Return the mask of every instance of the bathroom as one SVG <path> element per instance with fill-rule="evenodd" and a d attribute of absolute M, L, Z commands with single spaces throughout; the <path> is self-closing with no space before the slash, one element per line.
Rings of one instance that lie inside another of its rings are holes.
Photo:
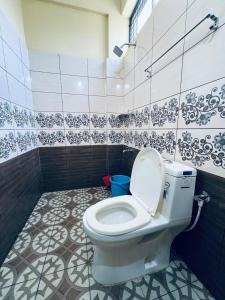
<path fill-rule="evenodd" d="M 225 28 L 225 2 L 220 0 L 0 0 L 0 299 L 9 300 L 17 299 L 86 300 L 164 299 L 225 300 L 225 84 L 224 42 Z M 104 185 L 103 177 L 121 175 L 130 176 L 130 194 L 121 198 L 112 197 L 111 190 Z M 108 204 L 122 210 L 121 214 L 100 226 L 95 217 Z M 119 218 L 128 206 L 135 205 L 138 217 L 127 224 L 119 222 Z M 184 214 L 186 220 L 181 224 L 179 217 L 174 224 L 171 218 L 177 211 Z M 150 211 L 148 205 L 154 190 L 157 195 Z M 147 200 L 147 206 L 139 204 L 139 195 Z"/>

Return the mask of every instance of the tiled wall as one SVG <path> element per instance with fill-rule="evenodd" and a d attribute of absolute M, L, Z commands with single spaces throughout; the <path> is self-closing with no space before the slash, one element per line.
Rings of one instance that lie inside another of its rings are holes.
<path fill-rule="evenodd" d="M 160 151 L 164 157 L 174 159 L 211 173 L 225 177 L 225 71 L 224 56 L 225 48 L 224 44 L 225 26 L 225 2 L 218 0 L 214 1 L 204 0 L 171 0 L 159 1 L 146 25 L 137 37 L 137 48 L 130 48 L 124 61 L 125 65 L 123 70 L 125 95 L 124 100 L 125 109 L 131 113 L 130 123 L 124 134 L 124 144 L 140 149 L 146 144 Z M 152 67 L 152 77 L 148 80 L 144 69 L 156 59 L 184 34 L 200 21 L 204 16 L 213 12 L 219 17 L 219 29 L 215 32 L 210 32 L 209 27 L 213 22 L 208 20 L 201 25 Z"/>
<path fill-rule="evenodd" d="M 123 82 L 119 74 L 121 68 L 120 61 L 111 59 L 107 61 L 72 57 L 58 54 L 54 54 L 42 53 L 30 50 L 30 58 L 34 107 L 36 114 L 36 119 L 38 143 L 39 147 L 50 146 L 98 145 L 111 144 L 121 144 L 123 139 L 122 124 L 117 115 L 123 110 Z"/>
<path fill-rule="evenodd" d="M 37 144 L 35 128 L 35 117 L 33 111 L 33 106 L 29 66 L 28 51 L 25 45 L 16 34 L 7 20 L 0 11 L 0 163 L 35 148 Z"/>

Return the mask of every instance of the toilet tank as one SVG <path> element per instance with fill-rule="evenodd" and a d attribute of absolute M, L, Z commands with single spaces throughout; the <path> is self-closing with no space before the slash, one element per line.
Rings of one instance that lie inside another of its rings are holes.
<path fill-rule="evenodd" d="M 165 186 L 163 198 L 163 202 L 161 208 L 161 214 L 167 218 L 171 221 L 175 221 L 182 220 L 186 219 L 187 222 L 191 220 L 193 203 L 194 191 L 195 191 L 196 175 L 197 174 L 196 169 L 189 167 L 177 162 L 165 160 Z"/>

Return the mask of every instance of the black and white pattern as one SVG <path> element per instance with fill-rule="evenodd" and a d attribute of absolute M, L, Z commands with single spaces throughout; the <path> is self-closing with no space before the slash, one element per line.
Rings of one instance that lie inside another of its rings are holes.
<path fill-rule="evenodd" d="M 157 150 L 161 153 L 165 152 L 171 155 L 172 155 L 175 153 L 176 143 L 176 139 L 175 132 L 173 131 L 163 132 L 160 134 L 154 131 L 152 131 L 150 136 L 149 139 L 149 146 Z"/>
<path fill-rule="evenodd" d="M 0 136 L 0 158 L 7 159 L 13 154 L 16 154 L 17 150 L 16 138 L 15 137 L 13 132 L 8 132 L 10 133 L 6 133 L 4 136 Z"/>
<path fill-rule="evenodd" d="M 40 199 L 26 226 L 20 234 L 0 269 L 0 299 L 46 299 L 70 299 L 87 300 L 98 299 L 107 300 L 130 299 L 136 300 L 153 299 L 177 299 L 198 300 L 203 299 L 212 300 L 214 299 L 188 268 L 183 261 L 176 257 L 165 270 L 117 285 L 108 287 L 98 283 L 93 279 L 91 268 L 94 250 L 83 229 L 82 219 L 85 209 L 91 205 L 92 201 L 100 201 L 111 196 L 110 192 L 104 187 L 46 193 Z"/>
<path fill-rule="evenodd" d="M 51 146 L 57 144 L 55 143 L 64 144 L 65 140 L 65 138 L 64 131 L 52 131 L 54 132 L 48 131 L 40 131 L 38 135 L 38 139 L 41 145 L 47 145 Z"/>
<path fill-rule="evenodd" d="M 173 98 L 168 101 L 169 102 L 164 102 L 164 103 L 161 107 L 160 104 L 154 104 L 151 111 L 151 121 L 153 125 L 154 126 L 156 126 L 163 127 L 167 121 L 169 123 L 174 123 L 178 120 L 177 119 L 179 112 L 179 106 L 177 98 Z"/>
<path fill-rule="evenodd" d="M 123 135 L 124 139 L 124 144 L 127 145 L 132 145 L 133 141 L 133 135 L 132 131 L 125 131 Z"/>
<path fill-rule="evenodd" d="M 87 131 L 68 131 L 66 134 L 66 139 L 68 142 L 68 143 L 72 145 L 72 144 L 79 145 L 83 143 L 90 143 L 90 132 L 86 130 Z"/>
<path fill-rule="evenodd" d="M 134 144 L 135 147 L 139 148 L 143 147 L 147 147 L 149 144 L 149 139 L 148 132 L 146 131 L 135 131 L 133 138 Z"/>
<path fill-rule="evenodd" d="M 123 132 L 120 131 L 116 131 L 112 130 L 110 131 L 108 136 L 111 143 L 114 144 L 118 144 L 122 143 L 123 139 Z"/>
<path fill-rule="evenodd" d="M 133 119 L 134 117 L 134 124 L 136 128 L 141 128 L 145 126 L 147 126 L 149 125 L 150 117 L 150 111 L 148 106 L 146 107 L 145 107 L 141 109 L 135 111 L 134 115 Z"/>
<path fill-rule="evenodd" d="M 28 127 L 29 123 L 29 118 L 28 111 L 25 109 L 19 108 L 18 106 L 14 106 L 13 113 L 14 120 L 17 128 L 23 128 Z"/>
<path fill-rule="evenodd" d="M 8 125 L 9 126 L 11 126 L 13 123 L 13 113 L 11 109 L 11 107 L 9 103 L 5 101 L 0 101 L 0 128 L 3 128 Z"/>
<path fill-rule="evenodd" d="M 108 121 L 111 128 L 121 128 L 123 127 L 123 123 L 119 116 L 120 115 L 110 114 L 108 118 Z"/>
<path fill-rule="evenodd" d="M 225 117 L 225 83 L 220 89 L 217 87 L 212 88 L 211 92 L 205 95 L 196 96 L 198 95 L 194 92 L 189 92 L 185 97 L 186 101 L 181 103 L 182 116 L 185 120 L 185 124 L 188 125 L 192 123 L 195 123 L 200 126 L 204 126 L 212 121 L 214 116 L 217 116 L 224 119 Z"/>
<path fill-rule="evenodd" d="M 98 131 L 96 130 L 92 132 L 91 135 L 92 142 L 95 144 L 105 144 L 107 141 L 107 132 L 105 131 Z"/>
<path fill-rule="evenodd" d="M 209 134 L 204 136 L 203 138 L 197 138 L 193 136 L 191 132 L 186 131 L 182 133 L 182 138 L 178 138 L 178 149 L 183 161 L 191 161 L 194 166 L 199 167 L 203 166 L 206 162 L 211 160 L 213 162 L 214 166 L 219 167 L 225 169 L 225 132 L 219 132 L 213 136 Z"/>
<path fill-rule="evenodd" d="M 64 123 L 63 113 L 55 113 L 47 114 L 40 112 L 38 114 L 37 112 L 36 119 L 37 123 L 40 128 L 46 128 L 51 129 L 55 127 L 62 127 Z"/>
<path fill-rule="evenodd" d="M 93 114 L 91 117 L 91 123 L 94 128 L 100 128 L 100 129 L 108 127 L 107 126 L 107 116 L 105 115 L 97 114 Z"/>
<path fill-rule="evenodd" d="M 67 113 L 65 116 L 65 124 L 70 128 L 75 128 L 88 127 L 89 125 L 90 120 L 89 119 L 89 115 L 85 113 L 81 114 L 77 114 Z"/>

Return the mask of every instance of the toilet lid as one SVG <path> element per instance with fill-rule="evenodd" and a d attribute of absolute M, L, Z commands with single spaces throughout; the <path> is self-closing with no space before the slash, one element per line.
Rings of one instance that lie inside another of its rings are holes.
<path fill-rule="evenodd" d="M 163 160 L 160 154 L 157 150 L 151 148 L 147 148 L 140 151 L 135 160 L 132 171 L 131 178 L 130 186 L 130 190 L 134 198 L 150 213 L 154 216 L 156 212 L 159 202 L 162 199 L 164 187 L 164 165 Z"/>

